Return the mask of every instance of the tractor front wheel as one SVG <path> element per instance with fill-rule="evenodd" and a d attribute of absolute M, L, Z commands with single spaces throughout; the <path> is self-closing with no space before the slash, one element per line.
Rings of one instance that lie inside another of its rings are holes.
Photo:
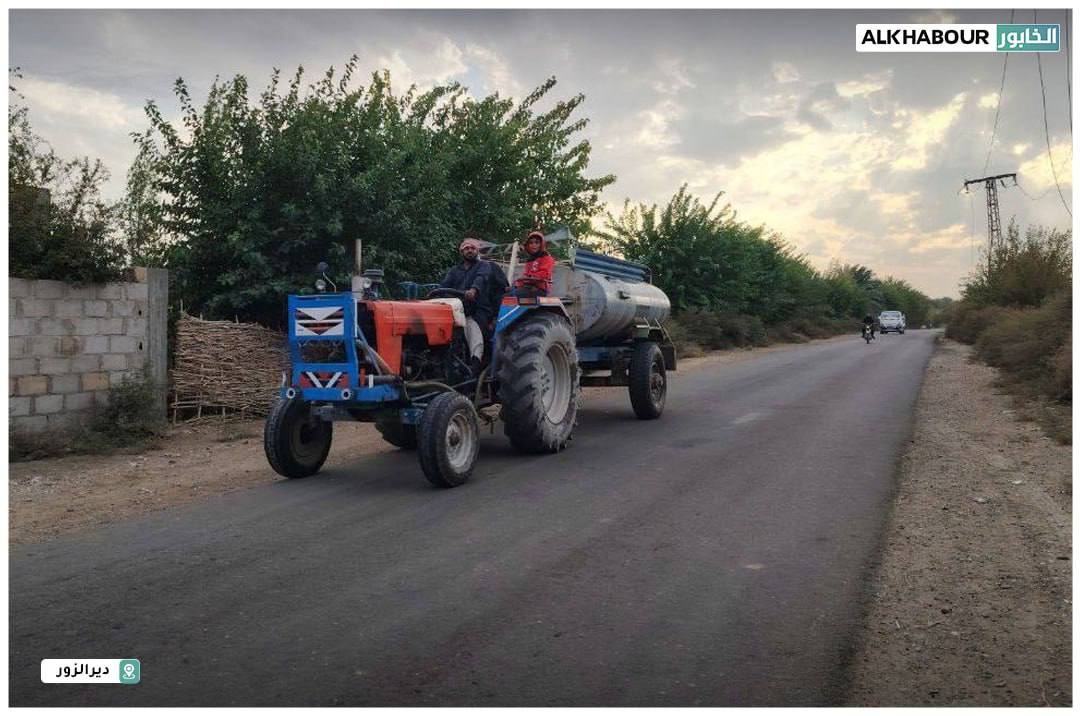
<path fill-rule="evenodd" d="M 479 423 L 476 411 L 471 401 L 462 394 L 455 392 L 446 392 L 435 397 L 424 410 L 418 430 L 418 451 L 421 467 L 428 480 L 437 487 L 449 488 L 462 485 L 469 479 L 477 458 L 479 447 Z"/>
<path fill-rule="evenodd" d="M 309 403 L 300 399 L 289 399 L 281 398 L 275 405 L 266 421 L 264 432 L 264 449 L 271 467 L 278 473 L 288 478 L 300 478 L 309 476 L 319 471 L 327 456 L 332 442 L 333 424 L 312 415 Z"/>

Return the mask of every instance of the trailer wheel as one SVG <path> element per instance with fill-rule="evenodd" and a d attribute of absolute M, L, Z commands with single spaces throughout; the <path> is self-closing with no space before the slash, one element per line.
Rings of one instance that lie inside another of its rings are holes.
<path fill-rule="evenodd" d="M 309 403 L 300 399 L 288 399 L 280 398 L 266 420 L 264 432 L 264 449 L 271 467 L 278 473 L 288 478 L 301 478 L 317 473 L 326 459 L 332 442 L 333 423 L 317 418 L 311 414 Z"/>
<path fill-rule="evenodd" d="M 470 400 L 458 392 L 446 392 L 433 399 L 424 410 L 418 430 L 418 451 L 421 467 L 428 480 L 437 487 L 449 488 L 462 485 L 468 480 L 475 464 L 479 448 L 479 427 L 476 411 Z"/>
<path fill-rule="evenodd" d="M 395 419 L 394 420 L 376 421 L 375 426 L 385 441 L 390 444 L 396 447 L 407 450 L 411 450 L 417 448 L 417 433 L 416 426 L 404 424 Z"/>
<path fill-rule="evenodd" d="M 661 350 L 657 344 L 651 341 L 635 344 L 628 371 L 630 397 L 633 410 L 639 419 L 647 420 L 659 418 L 665 407 L 667 387 L 666 368 Z"/>
<path fill-rule="evenodd" d="M 503 339 L 499 360 L 499 389 L 505 433 L 515 448 L 525 453 L 550 453 L 562 450 L 570 439 L 575 424 L 580 395 L 579 370 L 574 335 L 566 319 L 552 313 L 535 312 L 533 316 L 526 318 Z"/>

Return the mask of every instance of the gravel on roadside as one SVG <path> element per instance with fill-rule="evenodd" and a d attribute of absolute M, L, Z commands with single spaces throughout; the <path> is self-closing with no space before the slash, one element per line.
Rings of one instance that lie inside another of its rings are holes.
<path fill-rule="evenodd" d="M 1056 444 L 1035 424 L 1018 420 L 1011 397 L 994 391 L 995 369 L 971 361 L 971 348 L 944 340 L 931 360 L 918 401 L 913 441 L 901 460 L 897 491 L 874 582 L 870 584 L 865 625 L 856 641 L 844 703 L 855 706 L 1070 706 L 1072 702 L 1071 447 Z"/>

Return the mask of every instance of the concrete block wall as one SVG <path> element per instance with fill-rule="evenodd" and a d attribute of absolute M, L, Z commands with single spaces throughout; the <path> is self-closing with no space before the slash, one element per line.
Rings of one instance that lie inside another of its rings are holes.
<path fill-rule="evenodd" d="M 156 385 L 161 410 L 164 415 L 167 350 L 167 271 L 135 268 L 135 282 L 76 286 L 59 281 L 9 278 L 9 428 L 31 432 L 68 428 L 94 406 L 107 404 L 109 388 L 118 385 L 126 375 L 139 377 L 145 368 Z"/>

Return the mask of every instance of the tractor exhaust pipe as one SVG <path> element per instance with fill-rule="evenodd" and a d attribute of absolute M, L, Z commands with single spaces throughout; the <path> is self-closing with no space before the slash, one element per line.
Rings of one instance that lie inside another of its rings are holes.
<path fill-rule="evenodd" d="M 355 273 L 351 279 L 352 293 L 363 296 L 363 286 L 361 285 L 362 267 L 362 239 L 355 239 Z"/>

